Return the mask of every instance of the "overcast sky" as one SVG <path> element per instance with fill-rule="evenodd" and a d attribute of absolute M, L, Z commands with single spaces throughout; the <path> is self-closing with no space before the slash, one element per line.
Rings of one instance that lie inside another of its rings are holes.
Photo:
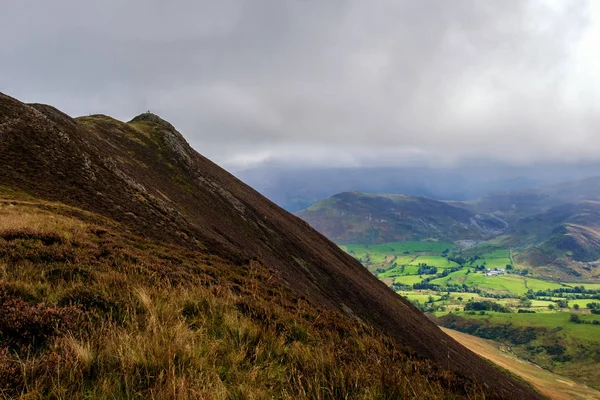
<path fill-rule="evenodd" d="M 199 152 L 232 170 L 265 162 L 328 166 L 410 165 L 417 163 L 446 166 L 475 159 L 514 164 L 597 161 L 600 151 L 600 2 L 577 0 L 550 1 L 526 0 L 196 0 L 191 1 L 123 0 L 86 1 L 80 0 L 0 0 L 0 90 L 23 101 L 49 103 L 74 116 L 101 112 L 125 121 L 148 109 L 173 123 Z"/>

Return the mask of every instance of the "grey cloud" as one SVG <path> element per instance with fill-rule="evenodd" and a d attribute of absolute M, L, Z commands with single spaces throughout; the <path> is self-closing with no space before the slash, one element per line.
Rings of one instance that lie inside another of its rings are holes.
<path fill-rule="evenodd" d="M 600 138 L 596 133 L 600 80 L 594 58 L 589 55 L 599 19 L 589 2 L 518 0 L 494 1 L 324 0 L 118 1 L 92 2 L 71 0 L 4 2 L 0 20 L 0 90 L 23 100 L 50 103 L 73 115 L 101 112 L 126 120 L 147 109 L 158 113 L 179 128 L 198 151 L 231 168 L 273 161 L 305 165 L 400 165 L 418 162 L 439 165 L 451 165 L 473 159 L 488 159 L 505 163 L 578 162 L 594 159 L 600 150 Z"/>

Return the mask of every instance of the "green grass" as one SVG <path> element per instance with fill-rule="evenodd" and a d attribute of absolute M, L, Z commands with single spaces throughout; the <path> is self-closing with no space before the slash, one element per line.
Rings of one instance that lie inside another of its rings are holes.
<path fill-rule="evenodd" d="M 505 269 L 508 264 L 512 264 L 509 258 L 491 258 L 485 257 L 482 259 L 486 262 L 485 263 L 486 268 L 491 269 Z M 474 264 L 481 263 L 481 260 L 479 260 Z"/>
<path fill-rule="evenodd" d="M 395 278 L 394 277 L 394 282 L 397 283 L 401 283 L 407 285 L 412 285 L 416 283 L 419 283 L 424 279 L 420 277 L 422 276 L 414 275 L 411 275 L 407 276 L 399 276 Z"/>
<path fill-rule="evenodd" d="M 419 255 L 411 262 L 411 265 L 416 265 L 424 263 L 429 266 L 434 266 L 440 268 L 446 268 L 459 267 L 459 264 L 453 261 L 449 261 L 449 260 L 441 256 Z"/>
<path fill-rule="evenodd" d="M 568 286 L 582 286 L 587 289 L 590 290 L 600 290 L 600 284 L 582 283 L 569 283 Z"/>
<path fill-rule="evenodd" d="M 576 303 L 582 309 L 587 308 L 587 304 L 592 303 L 600 303 L 600 300 L 588 299 L 577 299 L 575 300 L 569 300 L 568 303 L 570 308 L 572 308 Z"/>
<path fill-rule="evenodd" d="M 440 297 L 439 295 L 431 294 L 424 294 L 412 292 L 408 292 L 400 291 L 402 292 L 398 292 L 398 294 L 406 298 L 410 301 L 418 301 L 422 303 L 424 303 L 428 301 L 431 296 L 435 300 L 433 301 L 437 301 L 441 298 Z"/>
<path fill-rule="evenodd" d="M 406 275 L 418 275 L 418 267 L 413 265 L 408 265 L 406 266 L 399 266 L 389 269 L 382 273 L 377 276 L 380 278 L 387 278 Z"/>
<path fill-rule="evenodd" d="M 485 254 L 484 257 L 487 258 L 502 258 L 509 259 L 510 257 L 510 250 L 506 249 L 497 249 Z"/>
<path fill-rule="evenodd" d="M 533 291 L 553 289 L 558 289 L 565 286 L 559 283 L 532 278 L 526 277 L 525 279 L 527 283 L 527 287 Z"/>
<path fill-rule="evenodd" d="M 561 284 L 547 281 L 510 274 L 497 276 L 486 276 L 481 273 L 475 273 L 473 272 L 468 275 L 460 274 L 463 270 L 451 274 L 445 278 L 440 278 L 432 281 L 432 283 L 437 284 L 450 283 L 454 282 L 459 283 L 464 283 L 470 286 L 476 286 L 484 290 L 487 290 L 514 294 L 518 296 L 524 295 L 530 287 L 533 291 L 559 288 L 563 287 Z"/>
<path fill-rule="evenodd" d="M 550 305 L 554 305 L 555 307 L 556 303 L 555 302 L 542 300 L 532 300 L 532 308 L 537 308 L 542 307 L 546 308 Z"/>
<path fill-rule="evenodd" d="M 436 253 L 438 254 L 447 249 L 452 249 L 457 246 L 453 243 L 443 242 L 423 242 L 410 241 L 406 242 L 396 242 L 373 245 L 353 244 L 347 244 L 343 246 L 349 252 L 353 251 L 357 253 L 362 252 L 392 254 L 394 253 L 399 255 L 405 252 L 411 253 L 426 252 Z"/>
<path fill-rule="evenodd" d="M 452 292 L 451 294 L 451 298 L 458 301 L 458 297 L 461 297 L 463 302 L 464 303 L 468 301 L 470 299 L 478 298 L 479 296 L 478 294 L 465 292 Z"/>
<path fill-rule="evenodd" d="M 488 312 L 484 315 L 470 315 L 462 313 L 456 313 L 459 315 L 463 315 L 468 318 L 488 320 L 497 325 L 510 323 L 517 327 L 539 327 L 551 329 L 558 327 L 562 328 L 561 333 L 569 337 L 590 342 L 600 343 L 600 325 L 586 324 L 578 324 L 569 321 L 571 312 L 537 313 L 533 314 L 505 313 Z M 587 321 L 600 320 L 600 315 L 587 314 L 579 313 L 581 319 Z"/>
<path fill-rule="evenodd" d="M 466 279 L 467 273 L 467 268 L 460 269 L 462 270 L 449 273 L 449 275 L 445 277 L 433 279 L 431 283 L 436 285 L 440 285 L 455 284 L 459 285 L 463 283 Z M 470 273 L 473 274 L 473 272 Z"/>

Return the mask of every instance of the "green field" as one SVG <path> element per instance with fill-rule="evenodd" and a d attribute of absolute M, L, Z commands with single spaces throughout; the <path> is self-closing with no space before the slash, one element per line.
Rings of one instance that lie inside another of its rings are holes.
<path fill-rule="evenodd" d="M 462 302 L 456 299 L 460 297 L 465 301 L 472 298 L 494 301 L 514 309 L 525 307 L 538 312 L 552 313 L 551 305 L 558 309 L 557 301 L 567 299 L 570 309 L 576 304 L 583 310 L 592 300 L 578 300 L 568 299 L 569 295 L 557 293 L 552 300 L 532 297 L 531 306 L 521 302 L 520 298 L 531 291 L 535 292 L 580 286 L 595 290 L 600 289 L 600 284 L 560 283 L 524 276 L 509 270 L 507 274 L 501 274 L 497 276 L 488 276 L 485 271 L 479 271 L 475 268 L 482 269 L 506 268 L 506 264 L 512 264 L 510 258 L 510 250 L 496 245 L 483 244 L 475 246 L 462 253 L 458 247 L 451 243 L 437 242 L 396 242 L 374 245 L 345 245 L 341 247 L 360 261 L 381 279 L 387 279 L 388 285 L 396 284 L 403 290 L 416 284 L 427 283 L 438 286 L 441 293 L 434 290 L 413 290 L 414 296 L 440 295 L 446 286 L 464 285 L 477 293 L 459 295 L 451 294 L 444 301 L 436 300 L 434 304 L 452 309 L 460 309 Z M 437 273 L 419 274 L 419 268 L 423 265 L 437 268 Z M 452 272 L 444 271 L 451 268 L 462 268 Z M 457 262 L 462 257 L 463 266 Z M 462 255 L 457 259 L 456 254 Z M 514 266 L 517 271 L 519 266 Z"/>
<path fill-rule="evenodd" d="M 582 286 L 587 289 L 592 290 L 600 290 L 600 284 L 581 283 L 571 283 L 573 284 L 569 284 L 569 286 Z"/>
<path fill-rule="evenodd" d="M 389 269 L 383 272 L 378 275 L 379 278 L 387 278 L 405 275 L 418 275 L 418 266 L 414 265 L 399 265 Z"/>
<path fill-rule="evenodd" d="M 562 283 L 544 280 L 520 273 L 523 268 L 511 261 L 509 249 L 487 244 L 479 245 L 463 250 L 450 243 L 428 242 L 405 242 L 374 245 L 347 245 L 341 247 L 363 263 L 370 271 L 396 289 L 398 293 L 423 311 L 440 316 L 457 316 L 484 326 L 480 332 L 483 338 L 490 334 L 501 334 L 507 329 L 507 336 L 493 337 L 497 341 L 524 340 L 531 334 L 535 339 L 510 344 L 516 354 L 532 360 L 548 369 L 555 369 L 573 378 L 600 385 L 600 375 L 593 355 L 600 353 L 600 315 L 591 314 L 586 308 L 588 303 L 600 303 L 600 299 L 573 299 L 577 294 L 557 292 L 537 297 L 536 292 L 584 286 L 587 290 L 600 290 L 600 284 L 584 283 Z M 505 313 L 490 311 L 489 301 L 505 308 Z M 506 273 L 488 277 L 487 272 L 494 269 L 505 269 Z M 430 274 L 419 274 L 419 269 L 423 264 L 438 270 L 421 271 Z M 576 315 L 581 323 L 571 322 L 572 314 Z M 461 292 L 448 292 L 455 289 L 462 285 Z M 472 307 L 486 305 L 485 311 Z M 421 284 L 418 289 L 409 290 L 416 284 Z M 518 313 L 526 309 L 531 313 Z M 460 269 L 449 273 L 450 268 Z M 475 310 L 466 312 L 465 308 Z M 506 268 L 510 263 L 511 269 Z"/>
<path fill-rule="evenodd" d="M 413 292 L 398 292 L 398 294 L 406 298 L 411 301 L 418 301 L 422 303 L 423 303 L 427 302 L 430 298 L 430 296 L 435 300 L 433 301 L 437 301 L 442 297 L 438 295 L 422 294 L 417 293 Z"/>
<path fill-rule="evenodd" d="M 555 305 L 555 302 L 542 300 L 532 300 L 532 304 L 531 307 L 534 308 L 547 308 L 551 305 Z"/>
<path fill-rule="evenodd" d="M 408 268 L 404 271 L 397 267 L 406 266 L 416 266 L 420 263 L 425 263 L 429 266 L 434 266 L 440 268 L 451 268 L 459 265 L 441 256 L 444 251 L 454 249 L 456 245 L 445 242 L 418 242 L 411 241 L 407 242 L 397 242 L 373 245 L 353 244 L 340 245 L 340 248 L 358 260 L 370 270 L 378 273 L 380 278 L 389 278 L 401 275 L 416 274 L 418 268 Z"/>
<path fill-rule="evenodd" d="M 511 262 L 510 258 L 490 258 L 487 257 L 483 258 L 486 267 L 490 269 L 505 269 L 507 265 L 511 264 Z"/>
<path fill-rule="evenodd" d="M 528 292 L 528 288 L 534 290 L 557 289 L 563 287 L 561 284 L 547 281 L 510 274 L 495 276 L 487 276 L 482 273 L 476 273 L 472 272 L 466 276 L 466 271 L 461 270 L 450 274 L 446 277 L 435 279 L 430 282 L 434 284 L 465 284 L 469 286 L 475 286 L 481 289 L 501 293 L 511 293 L 520 296 Z"/>
<path fill-rule="evenodd" d="M 471 319 L 493 321 L 494 325 L 511 324 L 516 327 L 536 327 L 552 329 L 557 327 L 561 327 L 560 334 L 569 337 L 591 342 L 600 343 L 600 325 L 588 324 L 577 324 L 570 321 L 571 313 L 567 312 L 542 313 L 528 314 L 486 312 L 486 315 L 470 315 L 463 313 L 455 313 Z M 600 322 L 600 315 L 577 313 L 583 321 L 592 321 L 596 320 Z M 446 313 L 436 313 L 436 315 L 442 315 Z"/>
<path fill-rule="evenodd" d="M 440 268 L 446 268 L 459 267 L 459 264 L 453 261 L 451 261 L 444 257 L 440 256 L 422 255 L 418 255 L 411 263 L 411 265 L 416 265 L 423 264 Z"/>
<path fill-rule="evenodd" d="M 394 282 L 397 283 L 401 283 L 407 285 L 412 285 L 421 282 L 423 278 L 417 275 L 409 275 L 405 276 L 399 276 L 395 278 L 394 277 Z"/>
<path fill-rule="evenodd" d="M 346 244 L 339 247 L 348 252 L 363 253 L 368 252 L 372 254 L 402 254 L 406 252 L 411 254 L 416 253 L 428 252 L 435 253 L 440 253 L 447 249 L 452 249 L 456 247 L 456 244 L 445 242 L 421 242 L 410 241 L 406 242 L 397 242 L 373 245 L 353 244 Z"/>
<path fill-rule="evenodd" d="M 576 304 L 581 308 L 586 308 L 588 303 L 600 303 L 600 300 L 588 299 L 577 299 L 573 300 L 569 300 L 568 303 L 570 308 L 571 308 Z"/>

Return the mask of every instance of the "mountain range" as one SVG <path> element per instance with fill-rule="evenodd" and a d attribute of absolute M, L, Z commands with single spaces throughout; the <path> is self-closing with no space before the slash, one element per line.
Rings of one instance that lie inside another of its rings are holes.
<path fill-rule="evenodd" d="M 470 241 L 481 242 L 492 240 L 496 243 L 513 249 L 515 260 L 522 265 L 534 268 L 542 275 L 554 278 L 571 278 L 600 279 L 600 270 L 596 261 L 600 258 L 600 177 L 518 191 L 492 194 L 470 201 L 445 201 L 416 196 L 389 194 L 368 194 L 356 192 L 344 192 L 318 202 L 297 214 L 326 236 L 339 243 L 380 243 L 410 240 Z"/>
<path fill-rule="evenodd" d="M 318 201 L 345 191 L 358 191 L 366 193 L 399 193 L 441 200 L 465 201 L 499 193 L 511 193 L 545 187 L 563 182 L 571 182 L 599 175 L 600 168 L 599 164 L 573 165 L 539 165 L 523 166 L 497 165 L 490 161 L 469 162 L 464 165 L 437 167 L 431 164 L 431 160 L 425 158 L 422 163 L 396 167 L 350 166 L 343 168 L 321 167 L 300 165 L 295 167 L 274 163 L 262 165 L 235 172 L 236 176 L 288 211 L 297 212 L 307 208 Z"/>

